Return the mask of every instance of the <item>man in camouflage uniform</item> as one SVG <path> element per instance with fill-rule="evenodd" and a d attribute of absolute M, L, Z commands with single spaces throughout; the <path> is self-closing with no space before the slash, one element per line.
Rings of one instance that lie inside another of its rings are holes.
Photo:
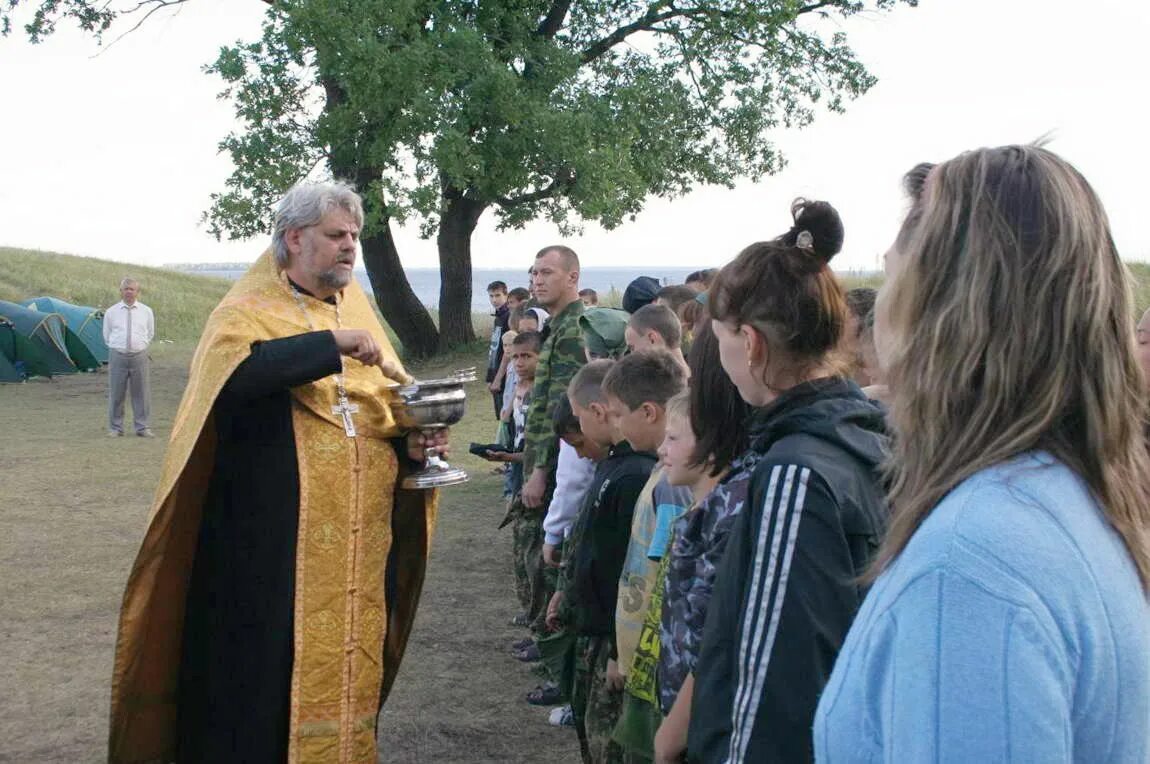
<path fill-rule="evenodd" d="M 554 569 L 545 567 L 542 558 L 543 520 L 554 489 L 559 450 L 559 439 L 554 430 L 552 419 L 555 406 L 565 395 L 570 381 L 586 361 L 579 319 L 585 308 L 579 295 L 579 259 L 574 251 L 561 244 L 539 250 L 532 271 L 532 285 L 535 299 L 551 316 L 542 332 L 542 343 L 530 408 L 527 415 L 523 470 L 522 511 L 514 520 L 515 559 L 527 561 L 531 591 L 529 621 L 534 632 L 543 633 L 547 605 L 556 585 Z"/>

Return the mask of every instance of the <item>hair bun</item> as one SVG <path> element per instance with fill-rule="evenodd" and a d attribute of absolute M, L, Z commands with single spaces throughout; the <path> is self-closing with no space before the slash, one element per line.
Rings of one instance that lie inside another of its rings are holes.
<path fill-rule="evenodd" d="M 795 222 L 791 229 L 780 239 L 790 247 L 799 247 L 809 252 L 822 263 L 829 263 L 834 256 L 841 251 L 844 239 L 844 227 L 840 216 L 833 206 L 823 201 L 809 201 L 801 198 L 794 201 L 791 208 L 792 215 Z"/>

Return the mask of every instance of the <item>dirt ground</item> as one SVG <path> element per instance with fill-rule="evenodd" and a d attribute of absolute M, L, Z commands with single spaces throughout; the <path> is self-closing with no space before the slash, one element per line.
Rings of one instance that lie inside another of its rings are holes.
<path fill-rule="evenodd" d="M 158 438 L 106 438 L 105 373 L 0 386 L 0 428 L 5 442 L 0 451 L 0 762 L 98 762 L 105 756 L 109 681 L 118 606 L 126 577 L 144 528 L 171 423 L 186 380 L 188 349 L 162 345 L 153 355 L 153 425 Z M 515 605 L 508 564 L 509 534 L 496 528 L 502 516 L 500 484 L 487 463 L 465 455 L 452 459 L 472 473 L 473 482 L 445 490 L 423 599 L 405 662 L 380 722 L 380 762 L 578 762 L 578 748 L 573 730 L 548 727 L 545 709 L 530 707 L 521 698 L 539 681 L 530 669 L 509 657 L 508 645 L 524 633 L 507 624 Z M 460 455 L 470 441 L 489 442 L 493 433 L 488 394 L 476 385 L 468 417 L 452 436 Z"/>

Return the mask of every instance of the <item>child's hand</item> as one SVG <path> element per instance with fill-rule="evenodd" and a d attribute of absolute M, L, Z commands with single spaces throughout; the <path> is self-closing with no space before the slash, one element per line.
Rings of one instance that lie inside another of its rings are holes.
<path fill-rule="evenodd" d="M 624 688 L 625 675 L 620 672 L 617 661 L 613 659 L 609 659 L 607 666 L 606 681 L 607 688 L 612 691 L 620 691 Z"/>
<path fill-rule="evenodd" d="M 686 738 L 674 724 L 670 724 L 665 720 L 660 726 L 654 738 L 654 764 L 677 764 L 683 760 L 686 752 Z"/>
<path fill-rule="evenodd" d="M 559 630 L 561 626 L 559 618 L 559 611 L 563 598 L 563 591 L 555 591 L 547 607 L 545 622 L 548 630 L 554 632 Z"/>
<path fill-rule="evenodd" d="M 557 546 L 552 544 L 544 544 L 542 551 L 543 560 L 546 565 L 553 568 L 558 568 L 560 565 L 560 561 Z"/>

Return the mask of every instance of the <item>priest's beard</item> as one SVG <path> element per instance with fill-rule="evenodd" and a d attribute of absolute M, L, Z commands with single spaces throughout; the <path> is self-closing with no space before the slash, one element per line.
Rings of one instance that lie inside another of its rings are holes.
<path fill-rule="evenodd" d="M 322 272 L 317 275 L 317 280 L 323 287 L 337 290 L 342 289 L 349 284 L 354 274 L 350 271 L 346 271 L 339 268 L 333 268 Z"/>

